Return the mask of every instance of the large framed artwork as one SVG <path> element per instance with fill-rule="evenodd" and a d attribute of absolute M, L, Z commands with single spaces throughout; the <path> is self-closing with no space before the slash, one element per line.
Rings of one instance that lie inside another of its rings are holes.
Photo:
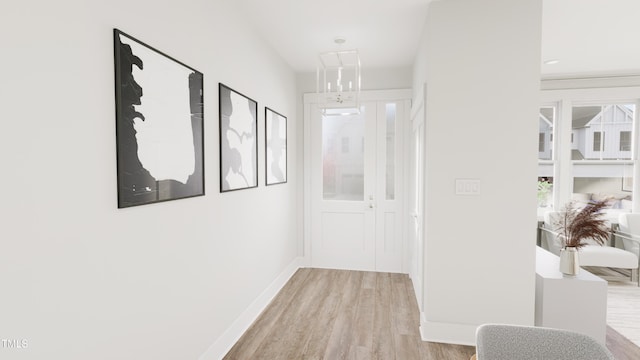
<path fill-rule="evenodd" d="M 287 182 L 287 118 L 284 116 L 265 106 L 265 170 L 266 174 L 265 178 L 266 185 L 282 184 Z"/>
<path fill-rule="evenodd" d="M 258 187 L 257 156 L 257 102 L 220 83 L 219 84 L 219 105 L 220 119 L 219 123 L 220 131 L 220 191 L 224 192 L 249 188 Z"/>
<path fill-rule="evenodd" d="M 203 74 L 132 37 L 114 28 L 116 123 L 118 196 L 118 207 L 121 208 L 204 195 L 203 86 Z"/>

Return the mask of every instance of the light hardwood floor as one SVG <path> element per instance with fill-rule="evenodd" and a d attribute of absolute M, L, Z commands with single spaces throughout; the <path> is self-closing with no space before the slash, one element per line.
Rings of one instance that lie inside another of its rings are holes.
<path fill-rule="evenodd" d="M 602 278 L 608 282 L 607 317 L 607 322 L 610 326 L 610 332 L 614 332 L 619 334 L 621 339 L 617 342 L 624 342 L 628 339 L 636 345 L 640 345 L 640 287 L 634 282 L 630 281 L 628 270 L 615 270 L 607 268 L 595 267 L 585 267 L 586 270 Z M 618 357 L 621 359 L 640 359 L 640 352 L 637 347 L 633 348 L 629 347 L 626 355 L 622 354 Z M 607 344 L 610 348 L 618 346 L 609 343 L 610 340 L 608 336 Z M 619 350 L 627 349 L 627 347 L 623 347 Z"/>
<path fill-rule="evenodd" d="M 304 268 L 299 269 L 254 323 L 227 354 L 224 359 L 270 359 L 367 359 L 402 360 L 425 359 L 468 360 L 475 352 L 475 347 L 425 342 L 421 341 L 419 330 L 419 313 L 411 282 L 407 275 L 399 274 Z M 610 328 L 606 338 L 608 346 L 626 350 L 613 352 L 619 360 L 640 359 L 640 350 Z"/>

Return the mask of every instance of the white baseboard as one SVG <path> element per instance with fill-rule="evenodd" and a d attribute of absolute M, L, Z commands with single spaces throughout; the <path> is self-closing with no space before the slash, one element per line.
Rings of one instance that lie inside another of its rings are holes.
<path fill-rule="evenodd" d="M 199 360 L 215 360 L 222 359 L 244 333 L 251 325 L 298 269 L 303 266 L 304 262 L 303 258 L 298 257 L 265 289 L 218 339 L 208 348 L 206 352 L 199 357 Z"/>
<path fill-rule="evenodd" d="M 476 340 L 475 335 L 478 325 L 464 324 L 447 323 L 427 321 L 424 313 L 421 311 L 420 331 L 421 337 L 423 341 L 474 346 L 476 345 Z"/>
<path fill-rule="evenodd" d="M 420 294 L 418 293 L 422 280 L 418 277 L 411 277 L 414 287 L 415 294 L 418 304 L 420 315 L 420 325 L 419 329 L 422 341 L 452 344 L 475 346 L 476 342 L 475 336 L 477 325 L 465 324 L 448 323 L 428 321 L 425 314 L 424 310 L 420 305 Z"/>

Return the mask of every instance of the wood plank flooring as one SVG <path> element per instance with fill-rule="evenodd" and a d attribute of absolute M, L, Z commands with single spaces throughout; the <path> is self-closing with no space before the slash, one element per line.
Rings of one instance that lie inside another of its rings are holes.
<path fill-rule="evenodd" d="M 256 321 L 228 353 L 225 359 L 399 359 L 461 359 L 468 360 L 475 351 L 473 347 L 422 342 L 418 331 L 419 315 L 411 283 L 406 275 L 383 273 L 304 268 L 297 271 Z"/>
<path fill-rule="evenodd" d="M 630 282 L 629 270 L 615 270 L 607 268 L 597 267 L 585 267 L 586 270 L 602 278 L 608 282 L 607 315 L 607 322 L 609 326 L 607 340 L 607 346 L 611 349 L 616 349 L 619 353 L 617 357 L 619 360 L 630 359 L 640 359 L 640 326 L 640 289 L 635 282 Z M 635 344 L 635 346 L 629 345 L 629 343 Z"/>
<path fill-rule="evenodd" d="M 425 342 L 421 340 L 419 332 L 419 313 L 411 282 L 407 275 L 399 274 L 304 268 L 298 270 L 264 311 L 224 358 L 228 360 L 259 359 L 279 360 L 304 359 L 359 359 L 410 360 L 417 359 L 468 360 L 475 352 L 475 347 Z M 607 334 L 607 343 L 619 360 L 640 359 L 640 349 L 610 328 Z"/>

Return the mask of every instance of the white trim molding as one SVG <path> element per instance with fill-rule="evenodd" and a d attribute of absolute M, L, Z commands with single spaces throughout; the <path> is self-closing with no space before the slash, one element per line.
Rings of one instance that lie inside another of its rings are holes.
<path fill-rule="evenodd" d="M 222 359 L 270 303 L 273 299 L 295 273 L 299 268 L 303 267 L 304 260 L 299 257 L 294 259 L 280 274 L 248 307 L 234 322 L 197 360 L 215 360 Z"/>
<path fill-rule="evenodd" d="M 474 346 L 476 345 L 476 330 L 479 325 L 467 324 L 460 324 L 436 322 L 426 320 L 425 312 L 421 312 L 420 317 L 420 332 L 422 340 L 425 341 L 452 344 Z"/>

